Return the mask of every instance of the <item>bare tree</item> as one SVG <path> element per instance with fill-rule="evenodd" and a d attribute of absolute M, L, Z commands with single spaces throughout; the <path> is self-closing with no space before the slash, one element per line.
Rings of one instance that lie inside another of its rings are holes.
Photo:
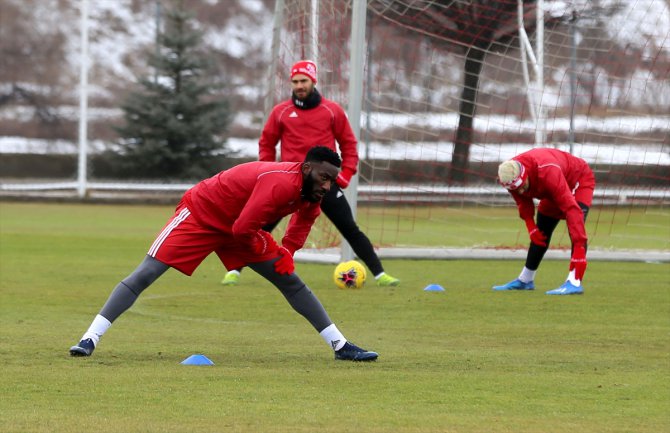
<path fill-rule="evenodd" d="M 426 35 L 440 44 L 449 45 L 449 49 L 459 50 L 465 53 L 464 79 L 459 108 L 459 123 L 455 134 L 451 168 L 448 177 L 449 183 L 461 183 L 467 180 L 469 153 L 473 135 L 473 120 L 476 113 L 476 101 L 482 67 L 486 56 L 493 44 L 509 41 L 517 33 L 517 0 L 371 0 L 370 9 L 385 19 L 403 27 Z M 524 14 L 534 14 L 534 0 L 526 0 Z M 523 20 L 533 24 L 535 20 Z"/>
<path fill-rule="evenodd" d="M 61 86 L 70 78 L 62 72 L 65 61 L 65 36 L 55 19 L 42 17 L 35 13 L 34 0 L 5 0 L 0 7 L 0 56 L 3 60 L 0 76 L 0 107 L 19 106 L 30 107 L 33 111 L 33 118 L 38 126 L 52 133 L 59 122 L 55 108 L 61 100 L 63 91 Z"/>

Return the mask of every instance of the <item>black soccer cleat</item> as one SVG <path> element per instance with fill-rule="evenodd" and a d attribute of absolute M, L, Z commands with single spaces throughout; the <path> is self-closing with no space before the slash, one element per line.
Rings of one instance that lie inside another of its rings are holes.
<path fill-rule="evenodd" d="M 95 346 L 92 339 L 88 338 L 80 341 L 77 345 L 71 347 L 69 350 L 71 356 L 79 357 L 90 356 L 94 350 Z"/>
<path fill-rule="evenodd" d="M 344 346 L 340 349 L 334 352 L 336 361 L 337 360 L 364 361 L 374 361 L 378 358 L 378 354 L 376 352 L 370 351 L 365 350 L 347 341 Z"/>

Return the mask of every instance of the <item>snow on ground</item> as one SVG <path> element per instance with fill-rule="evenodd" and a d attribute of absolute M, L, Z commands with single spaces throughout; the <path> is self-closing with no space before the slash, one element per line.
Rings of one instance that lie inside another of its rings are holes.
<path fill-rule="evenodd" d="M 583 158 L 590 164 L 620 164 L 643 165 L 670 165 L 670 146 L 654 144 L 622 144 L 610 145 L 598 143 L 589 143 L 583 144 L 575 143 L 572 152 L 575 156 Z M 378 143 L 371 143 L 369 154 L 364 143 L 358 150 L 362 160 L 368 158 L 375 159 L 450 161 L 453 151 L 453 142 L 425 142 L 418 145 L 411 146 L 405 143 L 382 144 Z M 470 162 L 493 162 L 504 161 L 522 152 L 532 149 L 534 146 L 527 144 L 498 144 L 472 145 L 470 149 Z M 570 151 L 569 144 L 552 145 L 546 147 L 554 147 L 566 151 Z"/>
<path fill-rule="evenodd" d="M 657 116 L 593 118 L 579 115 L 573 120 L 574 129 L 577 133 L 586 131 L 597 132 L 613 136 L 614 144 L 590 143 L 575 143 L 571 152 L 593 164 L 625 164 L 670 165 L 670 145 L 655 143 L 621 143 L 618 134 L 632 134 L 658 130 L 670 132 L 670 116 Z M 368 146 L 362 139 L 359 148 L 360 159 L 370 159 L 450 161 L 453 150 L 453 143 L 449 141 L 380 143 L 372 141 Z M 410 115 L 372 113 L 370 123 L 371 128 L 376 131 L 409 126 L 438 129 L 457 126 L 457 113 Z M 78 145 L 77 141 L 28 139 L 21 137 L 0 137 L 0 153 L 67 154 L 78 154 Z M 485 162 L 503 161 L 534 146 L 526 144 L 509 143 L 505 144 L 473 144 L 470 151 L 470 160 Z M 481 116 L 475 119 L 475 126 L 479 132 L 533 131 L 534 125 L 529 121 L 520 121 L 514 116 Z M 230 138 L 227 143 L 229 149 L 236 151 L 243 157 L 257 157 L 258 139 Z M 548 130 L 555 132 L 565 132 L 569 130 L 569 119 L 550 119 L 547 123 Z M 260 131 L 261 125 L 253 125 L 262 117 L 249 113 L 239 113 L 236 121 L 247 126 L 256 126 Z M 93 140 L 88 143 L 88 152 L 97 153 L 114 146 L 99 140 Z M 547 146 L 554 146 L 569 152 L 571 147 L 565 143 L 551 144 Z M 361 126 L 365 127 L 366 117 L 362 115 Z"/>
<path fill-rule="evenodd" d="M 576 143 L 573 148 L 573 154 L 582 158 L 591 164 L 670 165 L 670 146 L 659 144 L 621 144 L 611 145 L 595 143 Z M 361 159 L 418 160 L 447 162 L 451 160 L 454 145 L 450 142 L 423 142 L 415 144 L 396 142 L 391 144 L 375 142 L 371 142 L 369 147 L 364 143 L 360 143 L 359 154 Z M 65 140 L 48 140 L 26 139 L 19 137 L 0 137 L 0 154 L 15 153 L 50 154 L 78 154 L 77 143 Z M 534 147 L 527 144 L 475 144 L 470 147 L 470 162 L 494 162 L 507 160 L 519 153 L 529 150 Z M 240 157 L 256 158 L 258 154 L 258 141 L 254 139 L 230 138 L 227 143 L 229 149 L 237 152 Z M 95 153 L 106 149 L 107 144 L 99 140 L 89 143 L 89 152 Z M 571 151 L 568 144 L 550 145 L 565 151 Z"/>

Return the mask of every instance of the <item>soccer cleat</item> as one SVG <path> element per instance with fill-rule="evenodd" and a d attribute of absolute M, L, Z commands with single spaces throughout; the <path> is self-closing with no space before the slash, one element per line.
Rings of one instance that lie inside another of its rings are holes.
<path fill-rule="evenodd" d="M 374 361 L 378 358 L 378 354 L 376 352 L 370 351 L 365 350 L 347 341 L 342 348 L 334 352 L 336 361 L 337 360 L 364 361 Z"/>
<path fill-rule="evenodd" d="M 222 285 L 226 286 L 233 285 L 237 285 L 239 282 L 240 276 L 240 272 L 230 271 L 225 276 L 221 282 Z"/>
<path fill-rule="evenodd" d="M 570 281 L 567 281 L 557 289 L 550 290 L 545 293 L 548 295 L 568 295 L 583 294 L 584 292 L 582 287 L 573 285 Z"/>
<path fill-rule="evenodd" d="M 377 285 L 380 286 L 384 287 L 393 286 L 397 286 L 400 284 L 400 280 L 389 275 L 389 274 L 385 273 L 384 274 L 380 276 L 377 280 Z"/>
<path fill-rule="evenodd" d="M 497 286 L 493 286 L 492 289 L 496 291 L 522 290 L 534 290 L 535 286 L 533 281 L 528 282 L 524 282 L 518 279 L 516 279 L 503 285 Z"/>
<path fill-rule="evenodd" d="M 81 340 L 77 345 L 73 346 L 69 349 L 71 357 L 72 356 L 80 357 L 85 356 L 91 356 L 91 355 L 95 348 L 94 342 L 90 338 L 86 338 L 88 339 Z"/>

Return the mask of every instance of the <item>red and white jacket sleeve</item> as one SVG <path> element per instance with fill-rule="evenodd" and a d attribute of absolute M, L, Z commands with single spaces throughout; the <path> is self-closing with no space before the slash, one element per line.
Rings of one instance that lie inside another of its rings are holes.
<path fill-rule="evenodd" d="M 299 249 L 303 247 L 314 223 L 321 211 L 320 208 L 320 203 L 310 203 L 310 204 L 293 213 L 289 222 L 284 236 L 282 240 L 282 246 L 286 248 L 293 254 Z"/>
<path fill-rule="evenodd" d="M 282 134 L 278 111 L 277 109 L 273 109 L 263 129 L 259 142 L 259 160 L 263 161 L 276 162 L 277 154 L 276 148 Z"/>
<path fill-rule="evenodd" d="M 565 216 L 568 230 L 573 246 L 581 246 L 586 247 L 587 239 L 583 213 L 570 189 L 563 173 L 559 167 L 554 166 L 544 169 L 538 173 L 539 181 L 542 182 L 548 192 L 552 196 L 552 200 Z"/>
<path fill-rule="evenodd" d="M 345 112 L 338 104 L 338 109 L 334 118 L 333 132 L 338 145 L 342 161 L 342 167 L 339 176 L 342 177 L 347 185 L 357 170 L 359 159 L 357 148 L 357 141 Z"/>
<path fill-rule="evenodd" d="M 517 205 L 520 218 L 525 221 L 532 220 L 534 221 L 535 211 L 535 206 L 532 198 L 519 195 L 510 191 L 510 193 L 515 201 Z"/>
<path fill-rule="evenodd" d="M 277 219 L 276 210 L 281 199 L 277 198 L 284 196 L 286 187 L 284 185 L 263 181 L 270 176 L 266 176 L 257 183 L 252 193 L 240 214 L 232 226 L 232 233 L 236 240 L 241 243 L 251 244 L 256 236 L 256 234 L 264 225 Z"/>

